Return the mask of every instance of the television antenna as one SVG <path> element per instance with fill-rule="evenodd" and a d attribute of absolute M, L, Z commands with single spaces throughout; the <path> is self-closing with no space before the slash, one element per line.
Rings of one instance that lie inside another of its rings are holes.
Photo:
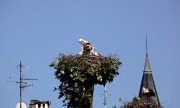
<path fill-rule="evenodd" d="M 106 108 L 107 102 L 107 96 L 106 84 L 104 86 L 104 94 L 102 94 L 104 97 L 104 102 L 103 105 L 104 103 L 104 108 Z M 111 96 L 110 94 L 107 95 Z"/>
<path fill-rule="evenodd" d="M 9 78 L 13 78 L 15 75 L 19 74 L 20 78 L 19 76 L 19 81 L 8 81 L 11 82 L 19 83 L 20 93 L 20 103 L 19 101 L 20 105 L 20 108 L 23 108 L 22 101 L 22 89 L 27 88 L 25 87 L 34 86 L 32 85 L 34 84 L 30 85 L 23 81 L 26 80 L 37 80 L 39 79 L 29 78 L 22 78 L 22 71 L 26 70 L 27 69 L 31 67 L 29 66 L 24 69 L 22 69 L 23 64 L 22 66 L 21 62 L 21 60 L 19 65 L 18 65 L 20 68 L 20 72 L 16 73 L 16 74 L 9 77 Z"/>

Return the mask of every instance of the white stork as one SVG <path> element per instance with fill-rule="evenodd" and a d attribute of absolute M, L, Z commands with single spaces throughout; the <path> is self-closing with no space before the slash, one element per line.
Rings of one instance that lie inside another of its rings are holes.
<path fill-rule="evenodd" d="M 88 44 L 86 43 L 90 43 L 88 41 L 83 39 L 79 39 L 79 42 L 83 45 Z"/>
<path fill-rule="evenodd" d="M 83 54 L 89 54 L 91 49 L 92 49 L 91 43 L 86 40 L 82 39 L 79 39 L 79 41 L 83 46 Z"/>
<path fill-rule="evenodd" d="M 142 92 L 143 94 L 151 96 L 155 96 L 155 94 L 153 90 L 151 89 L 147 89 L 149 88 L 142 87 Z"/>
<path fill-rule="evenodd" d="M 81 47 L 81 51 L 77 54 L 82 55 L 83 55 L 84 49 L 85 48 Z"/>
<path fill-rule="evenodd" d="M 92 55 L 96 56 L 100 56 L 101 55 L 97 52 L 96 52 L 94 47 L 92 45 Z"/>

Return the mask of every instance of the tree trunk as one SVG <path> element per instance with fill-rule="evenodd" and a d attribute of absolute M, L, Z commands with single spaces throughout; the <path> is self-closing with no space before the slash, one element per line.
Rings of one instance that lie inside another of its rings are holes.
<path fill-rule="evenodd" d="M 93 96 L 94 88 L 94 84 L 90 85 L 87 85 L 85 88 L 85 94 L 92 95 L 88 98 L 87 102 L 82 101 L 82 102 L 79 103 L 78 108 L 93 108 Z"/>

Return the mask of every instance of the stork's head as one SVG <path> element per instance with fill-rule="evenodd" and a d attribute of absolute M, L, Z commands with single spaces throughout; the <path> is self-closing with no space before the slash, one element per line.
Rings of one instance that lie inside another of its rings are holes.
<path fill-rule="evenodd" d="M 79 39 L 79 43 L 84 44 L 83 39 Z"/>
<path fill-rule="evenodd" d="M 83 45 L 89 43 L 88 41 L 83 39 L 79 39 L 79 42 Z"/>

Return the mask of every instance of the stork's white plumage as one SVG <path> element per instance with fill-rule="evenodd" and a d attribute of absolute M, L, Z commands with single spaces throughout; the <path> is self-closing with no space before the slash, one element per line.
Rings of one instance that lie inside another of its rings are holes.
<path fill-rule="evenodd" d="M 151 89 L 147 89 L 149 88 L 142 87 L 142 93 L 150 96 L 155 96 L 155 94 L 153 90 Z"/>
<path fill-rule="evenodd" d="M 82 46 L 81 49 L 81 51 L 77 54 L 82 55 L 83 55 L 84 50 Z"/>
<path fill-rule="evenodd" d="M 96 52 L 94 47 L 92 45 L 92 55 L 96 56 L 100 56 L 101 55 L 97 52 Z"/>
<path fill-rule="evenodd" d="M 149 93 L 150 92 L 147 88 L 143 87 L 142 88 L 142 93 Z"/>
<path fill-rule="evenodd" d="M 79 42 L 83 45 L 88 44 L 86 43 L 90 43 L 88 41 L 83 39 L 79 39 Z"/>

